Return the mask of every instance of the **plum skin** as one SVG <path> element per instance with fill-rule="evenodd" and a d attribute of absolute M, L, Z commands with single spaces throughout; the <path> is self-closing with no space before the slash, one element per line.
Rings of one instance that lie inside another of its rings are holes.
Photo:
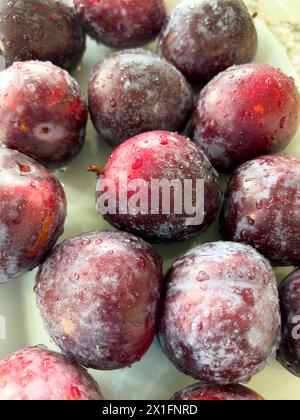
<path fill-rule="evenodd" d="M 0 0 L 0 30 L 1 34 L 0 53 L 4 57 L 7 68 L 16 61 L 38 60 L 45 61 L 49 61 L 69 71 L 74 70 L 79 63 L 83 55 L 85 48 L 85 33 L 73 9 L 68 6 L 65 2 L 49 0 L 28 0 L 24 1 L 16 0 Z"/>
<path fill-rule="evenodd" d="M 193 95 L 190 87 L 182 75 L 171 65 L 150 52 L 138 49 L 115 53 L 107 57 L 94 67 L 89 84 L 89 108 L 95 128 L 105 140 L 114 147 L 137 134 L 155 129 L 181 132 L 185 128 L 192 112 L 193 104 Z"/>
<path fill-rule="evenodd" d="M 110 47 L 119 48 L 125 48 L 142 46 L 156 37 L 159 33 L 166 17 L 166 7 L 165 0 L 132 0 L 130 3 L 123 0 L 105 0 L 92 2 L 89 0 L 73 0 L 74 5 L 88 34 L 97 41 Z"/>
<path fill-rule="evenodd" d="M 237 384 L 236 385 L 218 386 L 212 384 L 206 383 L 199 383 L 185 388 L 177 392 L 170 400 L 182 400 L 217 401 L 237 400 L 256 401 L 260 401 L 265 400 L 260 395 L 248 388 L 244 386 Z"/>
<path fill-rule="evenodd" d="M 6 282 L 27 272 L 38 266 L 52 248 L 63 231 L 66 214 L 67 203 L 63 188 L 57 179 L 43 167 L 31 159 L 15 151 L 0 147 L 0 171 L 1 175 L 0 182 L 0 282 Z"/>
<path fill-rule="evenodd" d="M 262 155 L 280 152 L 287 146 L 295 134 L 299 125 L 300 109 L 300 97 L 294 79 L 286 75 L 280 70 L 267 65 L 255 64 L 247 64 L 239 66 L 235 66 L 222 73 L 212 80 L 202 91 L 194 109 L 191 136 L 197 145 L 202 148 L 215 167 L 226 171 L 236 167 L 249 160 Z"/>
<path fill-rule="evenodd" d="M 300 196 L 299 188 L 300 176 L 300 160 L 289 156 L 281 155 L 273 155 L 258 158 L 244 164 L 235 171 L 228 184 L 223 214 L 221 221 L 225 238 L 253 246 L 276 266 L 298 266 L 300 259 L 300 214 L 299 210 Z"/>
<path fill-rule="evenodd" d="M 117 214 L 104 214 L 106 220 L 118 229 L 125 230 L 152 242 L 160 242 L 179 241 L 191 239 L 207 229 L 216 219 L 221 202 L 221 194 L 218 180 L 218 176 L 201 150 L 196 147 L 191 141 L 184 137 L 165 131 L 153 131 L 138 135 L 120 145 L 111 155 L 98 182 L 96 195 L 98 213 L 102 210 L 99 205 L 102 201 L 102 189 L 103 181 L 112 180 L 116 186 L 117 193 L 127 184 L 130 188 L 130 182 L 136 179 L 141 179 L 147 182 L 149 187 L 148 214 L 140 214 L 132 213 L 122 214 L 119 200 L 117 204 Z M 174 195 L 171 196 L 170 214 L 163 214 L 161 201 L 158 215 L 151 214 L 151 199 L 153 192 L 151 188 L 151 180 L 179 180 L 183 183 L 186 178 L 194 181 L 193 190 L 197 179 L 204 180 L 204 218 L 201 223 L 189 224 L 188 220 L 191 216 L 184 211 L 180 214 L 174 214 Z"/>
<path fill-rule="evenodd" d="M 300 321 L 300 270 L 298 269 L 286 278 L 280 285 L 279 290 L 279 294 L 281 306 L 282 322 L 282 339 L 278 350 L 277 357 L 278 361 L 290 372 L 295 376 L 300 377 L 300 338 L 299 334 L 300 328 L 299 329 Z M 298 338 L 292 335 L 293 333 L 297 334 Z"/>
<path fill-rule="evenodd" d="M 0 400 L 103 400 L 102 394 L 97 384 L 85 369 L 63 355 L 49 350 L 41 346 L 23 349 L 9 356 L 0 362 Z"/>
<path fill-rule="evenodd" d="M 10 67 L 0 73 L 0 82 L 1 86 L 0 97 L 0 127 L 1 135 L 0 144 L 9 148 L 14 149 L 29 156 L 50 168 L 60 167 L 70 162 L 80 151 L 84 142 L 88 111 L 86 102 L 83 97 L 77 82 L 65 71 L 49 62 L 29 61 L 15 63 Z"/>
<path fill-rule="evenodd" d="M 172 12 L 160 35 L 157 49 L 158 54 L 174 65 L 192 82 L 199 85 L 205 84 L 220 72 L 235 64 L 242 64 L 253 61 L 257 48 L 257 33 L 252 19 L 244 3 L 240 0 L 187 0 L 180 3 Z"/>
<path fill-rule="evenodd" d="M 250 378 L 262 370 L 275 355 L 280 340 L 280 316 L 278 294 L 275 274 L 267 260 L 251 247 L 229 242 L 217 242 L 196 247 L 176 262 L 166 276 L 164 297 L 161 308 L 158 336 L 163 350 L 167 356 L 180 371 L 198 380 L 223 385 L 247 382 Z"/>
<path fill-rule="evenodd" d="M 162 283 L 162 260 L 148 244 L 128 234 L 109 232 L 90 232 L 71 239 L 56 247 L 41 267 L 37 275 L 35 288 L 38 306 L 46 328 L 51 337 L 64 353 L 85 367 L 106 370 L 121 369 L 139 361 L 152 343 L 156 329 L 158 307 Z"/>

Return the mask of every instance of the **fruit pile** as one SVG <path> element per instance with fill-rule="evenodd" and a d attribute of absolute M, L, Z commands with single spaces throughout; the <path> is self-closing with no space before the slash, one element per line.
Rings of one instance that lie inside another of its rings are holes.
<path fill-rule="evenodd" d="M 178 370 L 200 382 L 176 393 L 171 400 L 263 400 L 261 396 L 239 384 L 248 382 L 275 358 L 291 373 L 300 377 L 300 272 L 296 270 L 278 288 L 274 267 L 300 266 L 300 160 L 282 153 L 297 131 L 300 119 L 300 97 L 295 81 L 280 70 L 267 65 L 253 64 L 258 38 L 253 19 L 242 0 L 183 0 L 168 17 L 164 0 L 73 0 L 74 6 L 55 0 L 0 1 L 0 51 L 6 67 L 0 75 L 0 283 L 8 282 L 38 267 L 34 292 L 45 328 L 63 355 L 39 346 L 20 350 L 0 362 L 0 400 L 102 400 L 102 392 L 85 369 L 111 370 L 125 368 L 141 360 L 157 335 L 162 350 Z M 88 170 L 97 175 L 96 210 L 117 230 L 85 232 L 55 246 L 64 229 L 67 212 L 67 201 L 63 186 L 51 171 L 63 167 L 79 155 L 84 143 L 88 113 L 100 137 L 114 148 L 104 168 L 91 161 Z M 218 220 L 224 240 L 195 246 L 173 264 L 164 277 L 162 258 L 150 243 L 182 242 L 200 236 Z M 77 82 L 68 72 L 76 68 L 84 54 L 86 33 L 97 42 L 121 50 L 112 52 L 95 66 L 89 81 L 87 102 Z M 224 201 L 218 171 L 230 176 Z M 156 54 L 139 48 L 158 37 Z"/>

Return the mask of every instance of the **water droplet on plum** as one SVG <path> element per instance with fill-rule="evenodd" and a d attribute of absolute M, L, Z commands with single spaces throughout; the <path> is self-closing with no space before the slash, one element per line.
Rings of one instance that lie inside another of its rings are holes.
<path fill-rule="evenodd" d="M 166 136 L 162 135 L 164 136 L 161 136 L 161 139 L 160 144 L 163 145 L 167 145 L 168 144 L 168 140 Z"/>
<path fill-rule="evenodd" d="M 255 220 L 256 222 L 255 217 L 255 215 L 251 215 L 247 217 L 247 218 L 249 225 L 253 226 L 254 224 L 255 226 Z"/>
<path fill-rule="evenodd" d="M 142 258 L 138 258 L 137 261 L 139 267 L 143 269 L 146 267 L 146 263 L 145 259 L 141 257 Z"/>
<path fill-rule="evenodd" d="M 91 241 L 90 239 L 83 239 L 81 242 L 81 243 L 83 246 L 88 245 L 92 242 Z"/>
<path fill-rule="evenodd" d="M 206 319 L 210 319 L 211 317 L 211 310 L 209 309 L 205 309 L 203 313 L 203 315 Z"/>
<path fill-rule="evenodd" d="M 200 271 L 198 274 L 197 279 L 198 282 L 201 282 L 206 281 L 210 279 L 209 275 L 205 272 L 204 271 Z"/>
<path fill-rule="evenodd" d="M 280 128 L 283 129 L 284 129 L 286 125 L 287 119 L 288 118 L 284 117 L 280 120 Z"/>
<path fill-rule="evenodd" d="M 132 165 L 132 169 L 135 170 L 139 169 L 140 167 L 141 169 L 142 163 L 142 158 L 140 156 L 136 156 L 134 161 Z"/>
<path fill-rule="evenodd" d="M 30 182 L 30 186 L 33 188 L 37 188 L 38 184 L 38 181 L 34 180 Z"/>
<path fill-rule="evenodd" d="M 262 209 L 263 207 L 263 202 L 261 201 L 257 201 L 256 204 L 256 209 Z"/>
<path fill-rule="evenodd" d="M 116 102 L 115 98 L 110 97 L 109 99 L 111 107 L 114 108 L 118 107 L 117 106 L 117 100 Z"/>

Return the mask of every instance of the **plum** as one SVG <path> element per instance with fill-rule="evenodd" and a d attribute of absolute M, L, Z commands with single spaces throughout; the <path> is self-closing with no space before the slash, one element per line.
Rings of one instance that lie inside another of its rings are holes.
<path fill-rule="evenodd" d="M 149 245 L 129 234 L 108 232 L 90 232 L 71 239 L 56 247 L 49 257 L 42 265 L 37 275 L 35 289 L 39 308 L 46 328 L 54 342 L 70 357 L 84 366 L 102 370 L 111 370 L 126 367 L 140 360 L 151 344 L 156 330 L 157 314 L 162 282 L 162 260 Z"/>
<path fill-rule="evenodd" d="M 188 387 L 176 393 L 170 400 L 180 400 L 219 401 L 223 401 L 242 400 L 249 401 L 264 400 L 260 395 L 246 387 L 238 384 L 235 385 L 219 386 L 207 383 L 199 383 Z"/>
<path fill-rule="evenodd" d="M 268 261 L 250 246 L 229 242 L 218 242 L 201 245 L 193 249 L 175 263 L 166 277 L 166 288 L 160 316 L 159 339 L 164 352 L 179 370 L 199 380 L 223 385 L 247 382 L 254 375 L 262 370 L 275 355 L 280 340 L 280 317 L 278 293 L 275 275 Z"/>
<path fill-rule="evenodd" d="M 48 167 L 57 167 L 65 165 L 80 151 L 84 141 L 88 110 L 86 102 L 83 97 L 77 83 L 67 72 L 49 62 L 30 61 L 14 63 L 11 67 L 0 73 L 0 130 L 1 134 L 0 145 L 17 150 L 33 158 Z"/>
<path fill-rule="evenodd" d="M 41 346 L 23 349 L 9 356 L 0 362 L 0 400 L 103 400 L 102 394 L 98 386 L 91 376 L 87 373 L 85 369 L 63 355 L 49 350 Z"/>
<path fill-rule="evenodd" d="M 300 377 L 300 270 L 298 269 L 284 280 L 281 284 L 279 290 L 279 295 L 281 303 L 282 323 L 282 340 L 277 355 L 279 362 L 289 371 L 296 376 Z"/>
<path fill-rule="evenodd" d="M 65 1 L 55 0 L 0 0 L 0 53 L 4 58 L 7 68 L 16 61 L 38 60 L 51 62 L 70 71 L 76 68 L 80 61 L 85 49 L 85 33 L 73 9 L 68 6 Z"/>
<path fill-rule="evenodd" d="M 191 135 L 196 144 L 200 146 L 207 155 L 215 167 L 225 170 L 231 169 L 249 160 L 259 156 L 282 151 L 287 146 L 297 130 L 299 123 L 300 111 L 300 97 L 294 79 L 286 75 L 280 70 L 267 65 L 255 64 L 248 64 L 239 66 L 235 66 L 220 74 L 209 83 L 201 93 L 194 110 Z"/>
<path fill-rule="evenodd" d="M 120 229 L 128 231 L 153 242 L 170 241 L 178 241 L 190 239 L 207 229 L 216 219 L 221 201 L 221 197 L 217 174 L 202 151 L 186 138 L 166 131 L 154 131 L 141 134 L 123 143 L 111 155 L 98 181 L 97 188 L 97 210 L 114 226 Z M 123 199 L 124 195 L 126 199 L 125 204 Z"/>
<path fill-rule="evenodd" d="M 112 54 L 95 66 L 89 85 L 89 104 L 92 117 L 95 127 L 98 131 L 111 145 L 116 146 L 135 135 L 151 130 L 160 129 L 174 131 L 183 131 L 190 117 L 193 106 L 193 95 L 190 87 L 182 75 L 170 64 L 162 60 L 157 56 L 144 50 L 138 49 L 136 50 L 128 50 Z"/>
<path fill-rule="evenodd" d="M 73 0 L 74 5 L 88 34 L 97 41 L 108 46 L 118 48 L 124 48 L 142 46 L 156 37 L 159 33 L 167 16 L 165 0 Z"/>
<path fill-rule="evenodd" d="M 299 188 L 300 178 L 300 160 L 289 156 L 281 155 L 274 155 L 261 157 L 244 164 L 235 171 L 229 182 L 222 221 L 224 234 L 227 239 L 252 245 L 276 266 L 285 266 L 298 265 L 300 261 L 300 192 Z"/>
<path fill-rule="evenodd" d="M 62 233 L 66 214 L 66 198 L 62 187 L 58 180 L 44 168 L 31 159 L 15 151 L 0 147 L 0 280 L 0 284 L 31 270 L 40 264 Z"/>
<path fill-rule="evenodd" d="M 158 45 L 158 53 L 173 64 L 191 81 L 199 85 L 205 84 L 220 72 L 235 64 L 242 64 L 253 61 L 257 48 L 257 33 L 252 18 L 242 0 L 185 0 L 174 9 L 168 21 L 162 30 Z"/>

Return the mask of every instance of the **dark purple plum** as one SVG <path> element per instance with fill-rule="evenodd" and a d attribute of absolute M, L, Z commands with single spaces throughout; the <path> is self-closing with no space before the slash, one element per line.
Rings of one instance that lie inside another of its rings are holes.
<path fill-rule="evenodd" d="M 96 65 L 93 71 L 89 86 L 89 104 L 92 117 L 95 127 L 98 131 L 111 145 L 116 146 L 135 135 L 152 130 L 183 131 L 191 115 L 193 104 L 193 97 L 191 89 L 184 78 L 173 66 L 151 53 L 144 50 L 127 50 L 113 54 Z"/>
<path fill-rule="evenodd" d="M 49 257 L 42 265 L 37 276 L 35 289 L 37 297 L 37 301 L 45 326 L 51 337 L 64 353 L 83 366 L 102 370 L 121 369 L 139 361 L 152 343 L 156 330 L 158 306 L 162 284 L 162 260 L 149 245 L 129 234 L 108 232 L 91 232 L 71 239 L 56 247 Z"/>
<path fill-rule="evenodd" d="M 158 53 L 176 67 L 191 81 L 199 85 L 205 84 L 220 72 L 235 64 L 242 64 L 253 61 L 257 47 L 257 33 L 252 18 L 242 0 L 185 0 L 176 7 L 171 14 L 161 33 L 158 45 Z"/>
<path fill-rule="evenodd" d="M 223 227 L 225 235 L 228 239 L 252 245 L 276 266 L 284 266 L 299 265 L 300 261 L 300 160 L 289 156 L 281 155 L 275 155 L 261 157 L 244 164 L 235 171 L 230 180 L 224 210 Z"/>
<path fill-rule="evenodd" d="M 267 65 L 255 64 L 247 64 L 239 66 L 235 66 L 222 73 L 210 82 L 201 93 L 194 110 L 191 135 L 196 144 L 200 146 L 207 155 L 215 167 L 226 170 L 236 167 L 242 163 L 259 156 L 282 151 L 290 142 L 298 128 L 300 115 L 300 97 L 294 79 L 289 77 L 280 70 Z"/>
<path fill-rule="evenodd" d="M 98 386 L 91 376 L 80 366 L 65 356 L 61 354 L 50 351 L 43 347 L 39 346 L 20 350 L 20 351 L 10 355 L 0 362 L 0 400 L 28 401 L 45 400 L 65 400 L 69 401 L 96 400 L 103 400 L 102 394 Z"/>
<path fill-rule="evenodd" d="M 279 288 L 279 295 L 281 304 L 282 324 L 282 340 L 277 355 L 279 362 L 290 372 L 300 378 L 300 271 L 299 269 L 287 277 L 281 284 Z"/>
<path fill-rule="evenodd" d="M 15 151 L 0 147 L 0 278 L 0 282 L 6 282 L 13 278 L 30 271 L 41 263 L 62 233 L 66 214 L 66 198 L 62 187 L 58 180 L 44 168 L 31 159 Z"/>
<path fill-rule="evenodd" d="M 142 46 L 156 37 L 159 33 L 167 16 L 165 0 L 73 0 L 74 5 L 88 34 L 97 41 L 108 46 L 118 48 L 124 48 Z"/>
<path fill-rule="evenodd" d="M 230 401 L 237 400 L 256 401 L 260 401 L 264 400 L 260 395 L 250 389 L 238 384 L 235 385 L 219 386 L 213 384 L 205 383 L 199 383 L 188 387 L 176 393 L 171 399 L 172 400 L 210 401 Z"/>
<path fill-rule="evenodd" d="M 1 134 L 0 145 L 17 150 L 33 158 L 46 166 L 57 167 L 65 165 L 80 151 L 84 141 L 88 110 L 86 102 L 83 97 L 76 81 L 65 71 L 49 62 L 30 61 L 14 63 L 11 67 L 0 73 L 0 130 Z"/>
<path fill-rule="evenodd" d="M 221 202 L 221 195 L 217 174 L 202 151 L 195 146 L 190 140 L 177 134 L 164 131 L 154 131 L 141 134 L 123 143 L 112 154 L 105 167 L 97 185 L 97 209 L 111 224 L 120 229 L 125 230 L 154 242 L 177 241 L 191 239 L 207 229 L 216 219 Z M 139 192 L 146 195 L 143 203 L 133 197 Z M 122 198 L 125 188 L 125 195 L 129 204 L 124 207 Z M 116 210 L 109 205 L 115 202 L 114 196 L 117 191 Z M 198 189 L 197 181 L 204 182 L 203 189 Z M 106 189 L 112 182 L 115 188 Z M 105 203 L 108 199 L 108 209 Z M 173 187 L 177 193 L 172 192 Z"/>
<path fill-rule="evenodd" d="M 164 352 L 179 370 L 198 380 L 223 385 L 233 384 L 250 380 L 252 376 L 263 370 L 275 355 L 280 340 L 280 315 L 276 276 L 267 260 L 251 247 L 231 242 L 217 242 L 199 246 L 193 249 L 175 263 L 166 277 L 166 288 L 160 314 L 159 339 Z"/>
<path fill-rule="evenodd" d="M 81 59 L 85 49 L 85 34 L 77 16 L 72 8 L 68 6 L 66 2 L 58 0 L 0 0 L 0 53 L 4 58 L 7 67 L 17 61 L 38 60 L 45 61 L 49 61 L 69 71 L 75 69 Z"/>

